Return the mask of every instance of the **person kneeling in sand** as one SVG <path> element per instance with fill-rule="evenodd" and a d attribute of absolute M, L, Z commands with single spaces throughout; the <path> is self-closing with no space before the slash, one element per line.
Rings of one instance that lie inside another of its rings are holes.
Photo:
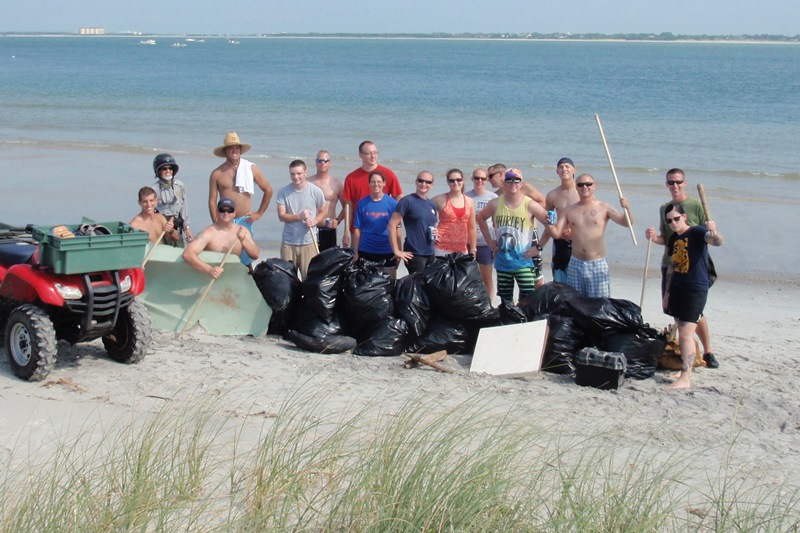
<path fill-rule="evenodd" d="M 163 215 L 156 212 L 157 198 L 155 190 L 149 186 L 145 186 L 140 189 L 138 193 L 138 202 L 142 210 L 130 221 L 129 225 L 136 229 L 147 232 L 151 243 L 156 243 L 163 237 L 169 243 L 177 242 L 181 237 L 179 232 L 174 227 L 172 216 L 169 220 Z"/>
<path fill-rule="evenodd" d="M 221 266 L 212 266 L 202 261 L 199 257 L 199 253 L 206 250 L 223 253 L 231 253 L 238 256 L 244 251 L 250 259 L 255 260 L 259 258 L 259 250 L 252 237 L 251 233 L 246 227 L 234 224 L 235 205 L 232 199 L 222 197 L 217 206 L 218 215 L 214 224 L 206 228 L 189 243 L 182 256 L 186 263 L 199 271 L 208 274 L 216 280 L 225 270 Z"/>
<path fill-rule="evenodd" d="M 721 246 L 724 238 L 716 231 L 715 223 L 709 220 L 705 226 L 689 226 L 685 212 L 679 202 L 667 206 L 665 212 L 665 221 L 673 231 L 667 245 L 672 260 L 666 274 L 666 289 L 662 303 L 665 313 L 675 318 L 677 323 L 682 364 L 678 379 L 668 389 L 691 389 L 691 378 L 695 354 L 694 335 L 705 306 L 709 287 L 708 268 L 708 245 Z"/>

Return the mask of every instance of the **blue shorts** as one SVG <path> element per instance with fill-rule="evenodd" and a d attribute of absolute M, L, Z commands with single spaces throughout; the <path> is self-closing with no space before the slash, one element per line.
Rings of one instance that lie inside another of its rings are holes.
<path fill-rule="evenodd" d="M 610 298 L 610 275 L 608 265 L 605 258 L 601 258 L 589 261 L 585 261 L 578 259 L 573 256 L 570 260 L 567 269 L 567 283 L 576 289 L 581 296 Z"/>
<path fill-rule="evenodd" d="M 479 265 L 493 265 L 494 255 L 488 245 L 486 246 L 477 246 L 475 257 Z"/>
<path fill-rule="evenodd" d="M 245 227 L 249 230 L 252 237 L 253 231 L 252 223 L 246 222 L 246 216 L 234 218 L 233 223 Z M 243 248 L 240 257 L 240 262 L 246 266 L 249 266 L 255 261 L 247 255 Z"/>

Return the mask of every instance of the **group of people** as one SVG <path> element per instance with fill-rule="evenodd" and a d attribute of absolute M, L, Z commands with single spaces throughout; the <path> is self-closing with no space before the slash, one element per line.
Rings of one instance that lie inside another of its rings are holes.
<path fill-rule="evenodd" d="M 610 297 L 610 277 L 604 239 L 608 220 L 625 227 L 633 223 L 628 201 L 620 196 L 621 211 L 594 197 L 598 185 L 591 174 L 578 174 L 573 160 L 564 156 L 555 165 L 560 184 L 545 195 L 525 179 L 519 170 L 500 164 L 472 170 L 472 189 L 465 192 L 465 174 L 456 168 L 446 171 L 447 193 L 428 197 L 435 180 L 432 172 L 422 171 L 415 177 L 415 191 L 405 197 L 395 172 L 379 163 L 376 143 L 364 140 L 358 149 L 362 164 L 342 181 L 330 174 L 331 154 L 323 149 L 315 155 L 316 173 L 310 177 L 304 160 L 294 160 L 289 165 L 290 183 L 278 190 L 276 197 L 278 219 L 283 222 L 280 257 L 293 262 L 303 278 L 314 255 L 338 245 L 337 228 L 343 225 L 342 246 L 354 248 L 355 256 L 380 265 L 385 273 L 394 278 L 401 261 L 410 273 L 421 272 L 437 256 L 455 252 L 475 255 L 488 294 L 494 294 L 494 273 L 497 280 L 496 294 L 503 300 L 513 300 L 515 285 L 520 299 L 544 283 L 541 252 L 552 239 L 552 280 L 572 285 L 583 297 Z M 153 162 L 156 183 L 139 191 L 140 212 L 130 224 L 149 233 L 151 241 L 186 247 L 183 256 L 189 265 L 216 278 L 224 269 L 206 264 L 197 255 L 204 250 L 235 253 L 249 267 L 260 253 L 253 239 L 253 224 L 265 214 L 273 195 L 273 189 L 256 165 L 242 157 L 252 146 L 241 142 L 237 134 L 230 131 L 213 153 L 226 160 L 210 174 L 208 205 L 212 224 L 195 236 L 190 229 L 184 185 L 175 178 L 179 167 L 171 154 L 159 154 Z M 694 332 L 700 337 L 707 366 L 717 367 L 703 310 L 709 285 L 707 244 L 719 245 L 723 242 L 712 221 L 707 221 L 699 201 L 686 195 L 686 177 L 681 169 L 670 169 L 666 182 L 673 199 L 661 206 L 659 229 L 647 228 L 645 238 L 665 246 L 662 268 L 663 311 L 676 318 L 682 353 L 694 355 Z M 684 355 L 683 369 L 673 388 L 689 388 L 691 375 L 690 358 Z M 257 210 L 252 209 L 256 187 L 263 192 Z"/>

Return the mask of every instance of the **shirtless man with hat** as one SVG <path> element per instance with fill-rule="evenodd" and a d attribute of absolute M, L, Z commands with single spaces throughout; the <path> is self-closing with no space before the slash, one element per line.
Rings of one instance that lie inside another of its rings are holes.
<path fill-rule="evenodd" d="M 230 250 L 232 254 L 239 255 L 245 253 L 252 261 L 259 257 L 259 250 L 252 238 L 250 231 L 245 227 L 234 223 L 235 203 L 231 198 L 222 198 L 217 205 L 217 216 L 215 222 L 197 235 L 187 246 L 182 256 L 186 263 L 199 271 L 207 274 L 216 280 L 225 270 L 220 266 L 213 266 L 201 261 L 199 253 L 206 250 L 215 252 L 226 253 Z"/>
<path fill-rule="evenodd" d="M 225 162 L 215 169 L 210 175 L 208 207 L 212 221 L 216 222 L 218 218 L 217 203 L 218 197 L 231 199 L 235 204 L 236 217 L 233 223 L 245 226 L 252 234 L 252 225 L 263 216 L 269 204 L 273 194 L 272 187 L 255 164 L 241 157 L 245 153 L 251 149 L 251 145 L 240 142 L 238 134 L 234 132 L 227 132 L 223 144 L 212 151 L 216 156 L 225 158 Z M 252 211 L 252 198 L 255 193 L 255 186 L 261 189 L 263 195 L 257 211 Z M 243 263 L 249 266 L 252 262 L 246 255 L 241 257 Z"/>

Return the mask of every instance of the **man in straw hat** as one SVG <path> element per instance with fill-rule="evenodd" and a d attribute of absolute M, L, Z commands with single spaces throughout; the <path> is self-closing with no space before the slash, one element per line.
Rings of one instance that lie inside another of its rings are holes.
<path fill-rule="evenodd" d="M 252 224 L 262 217 L 268 206 L 273 194 L 272 187 L 255 164 L 241 157 L 245 153 L 251 149 L 251 145 L 240 142 L 238 134 L 234 132 L 228 132 L 225 136 L 223 144 L 212 151 L 216 156 L 225 158 L 225 162 L 215 169 L 210 175 L 208 207 L 212 221 L 216 222 L 219 215 L 217 209 L 218 198 L 231 198 L 235 204 L 235 224 L 243 225 L 253 232 Z M 257 211 L 252 211 L 252 197 L 255 192 L 255 186 L 261 189 L 263 195 Z M 249 266 L 253 262 L 246 254 L 242 254 L 241 259 L 244 264 Z"/>

